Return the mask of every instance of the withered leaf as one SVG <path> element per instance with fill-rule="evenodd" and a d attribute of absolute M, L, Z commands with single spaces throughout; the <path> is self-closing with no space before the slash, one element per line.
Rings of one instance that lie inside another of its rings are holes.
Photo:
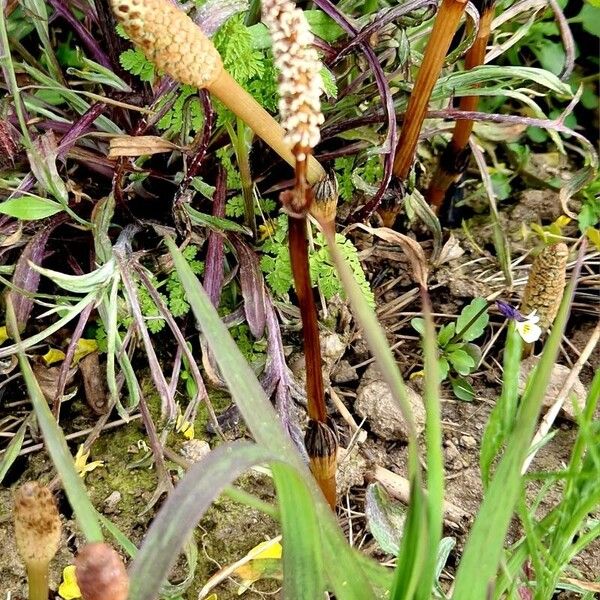
<path fill-rule="evenodd" d="M 150 155 L 178 150 L 182 150 L 184 148 L 158 136 L 132 136 L 122 135 L 113 137 L 110 141 L 110 146 L 108 156 L 109 160 L 120 157 L 135 157 L 145 155 Z"/>

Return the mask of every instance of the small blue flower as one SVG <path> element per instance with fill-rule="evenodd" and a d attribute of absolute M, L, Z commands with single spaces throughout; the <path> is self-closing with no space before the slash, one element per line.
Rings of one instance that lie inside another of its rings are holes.
<path fill-rule="evenodd" d="M 496 300 L 496 305 L 501 314 L 510 319 L 517 321 L 522 321 L 524 318 L 522 314 L 518 310 L 508 303 L 500 300 Z"/>
<path fill-rule="evenodd" d="M 535 310 L 530 314 L 525 316 L 520 313 L 518 309 L 503 301 L 497 300 L 496 305 L 501 314 L 515 322 L 515 326 L 518 332 L 524 341 L 528 343 L 532 343 L 538 340 L 542 334 L 542 330 L 538 324 L 540 317 L 535 314 Z"/>

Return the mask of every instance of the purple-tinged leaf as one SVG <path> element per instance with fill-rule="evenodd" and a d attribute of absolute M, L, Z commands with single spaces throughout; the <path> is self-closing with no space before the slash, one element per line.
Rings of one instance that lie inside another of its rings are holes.
<path fill-rule="evenodd" d="M 90 107 L 76 122 L 69 127 L 57 147 L 56 155 L 58 159 L 64 159 L 79 137 L 83 136 L 91 127 L 94 122 L 101 114 L 107 106 L 103 102 L 98 102 Z M 35 182 L 35 178 L 33 174 L 29 173 L 20 184 L 17 190 L 12 193 L 10 198 L 18 197 L 30 190 Z M 57 131 L 61 130 L 65 124 L 61 123 L 57 123 Z M 51 126 L 50 131 L 55 128 Z M 113 170 L 111 165 L 110 173 Z"/>
<path fill-rule="evenodd" d="M 45 255 L 47 243 L 50 235 L 65 219 L 67 215 L 60 215 L 54 219 L 38 233 L 32 237 L 21 254 L 16 264 L 12 279 L 12 284 L 17 289 L 11 289 L 8 294 L 14 308 L 18 329 L 21 333 L 25 327 L 33 306 L 33 300 L 32 295 L 37 292 L 41 276 L 38 272 L 31 267 L 30 263 L 40 266 Z"/>
<path fill-rule="evenodd" d="M 211 231 L 208 238 L 203 286 L 213 305 L 218 309 L 223 284 L 224 272 L 224 239 L 222 234 L 215 231 Z M 215 191 L 213 197 L 213 216 L 221 218 L 225 216 L 226 184 L 226 178 L 224 169 L 220 168 L 218 173 Z"/>
<path fill-rule="evenodd" d="M 266 324 L 265 306 L 266 302 L 264 282 L 257 254 L 236 234 L 231 233 L 229 238 L 233 245 L 238 256 L 240 282 L 242 294 L 244 301 L 244 309 L 248 325 L 253 336 L 258 340 L 263 336 Z"/>
<path fill-rule="evenodd" d="M 15 127 L 7 120 L 0 119 L 0 168 L 5 168 L 14 165 L 14 158 L 19 149 L 17 142 L 20 136 Z"/>
<path fill-rule="evenodd" d="M 33 146 L 27 153 L 31 169 L 41 188 L 50 194 L 57 200 L 64 204 L 68 203 L 68 193 L 64 182 L 58 173 L 56 162 L 58 157 L 58 147 L 53 131 L 48 131 L 32 142 Z"/>
<path fill-rule="evenodd" d="M 302 433 L 293 408 L 291 396 L 291 388 L 293 384 L 293 378 L 286 363 L 281 334 L 277 316 L 271 299 L 267 293 L 265 301 L 267 334 L 267 358 L 265 370 L 261 379 L 261 384 L 270 398 L 275 391 L 276 409 L 283 426 L 294 442 L 298 450 L 308 462 Z"/>
<path fill-rule="evenodd" d="M 371 36 L 390 23 L 397 21 L 403 17 L 412 17 L 412 20 L 416 20 L 422 22 L 433 17 L 437 9 L 437 2 L 434 0 L 411 0 L 393 8 L 386 8 L 380 11 L 375 17 L 370 24 L 361 29 L 339 52 L 335 61 L 336 62 L 358 45 L 367 43 Z M 423 11 L 416 15 L 411 14 L 417 11 Z"/>
<path fill-rule="evenodd" d="M 144 541 L 129 570 L 130 581 L 129 600 L 154 600 L 158 598 L 161 586 L 165 581 L 181 550 L 202 517 L 224 488 L 251 467 L 255 465 L 280 460 L 272 452 L 252 443 L 244 442 L 235 442 L 219 446 L 205 458 L 191 467 L 161 508 L 146 535 Z"/>
<path fill-rule="evenodd" d="M 94 306 L 92 301 L 81 313 L 76 327 L 71 337 L 67 351 L 59 372 L 58 380 L 56 386 L 56 394 L 53 400 L 53 413 L 57 421 L 59 421 L 59 414 L 62 397 L 63 397 L 70 367 L 73 361 L 78 343 L 82 336 Z"/>

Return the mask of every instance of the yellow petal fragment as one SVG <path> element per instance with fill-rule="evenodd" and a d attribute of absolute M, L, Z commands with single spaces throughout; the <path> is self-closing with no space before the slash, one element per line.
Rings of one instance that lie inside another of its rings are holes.
<path fill-rule="evenodd" d="M 81 593 L 76 580 L 75 571 L 75 565 L 69 565 L 63 569 L 63 580 L 60 585 L 58 590 L 59 596 L 65 600 L 73 600 L 81 598 Z"/>
<path fill-rule="evenodd" d="M 73 359 L 73 364 L 77 364 L 81 359 L 90 354 L 98 350 L 98 345 L 96 339 L 89 339 L 81 338 L 77 343 Z"/>
<path fill-rule="evenodd" d="M 86 474 L 100 467 L 104 466 L 104 461 L 94 461 L 88 464 L 87 461 L 90 455 L 90 451 L 84 451 L 84 446 L 80 445 L 74 460 L 76 469 L 79 475 L 84 478 Z"/>
<path fill-rule="evenodd" d="M 234 574 L 241 579 L 238 590 L 238 595 L 241 595 L 250 588 L 251 585 L 262 578 L 273 577 L 277 578 L 281 577 L 281 567 L 280 560 L 282 556 L 282 545 L 277 541 L 270 540 L 261 543 L 248 552 L 246 557 L 248 562 L 235 569 Z"/>
<path fill-rule="evenodd" d="M 0 345 L 4 343 L 8 338 L 9 340 L 9 335 L 8 335 L 6 326 L 2 326 L 1 328 L 0 326 Z"/>
<path fill-rule="evenodd" d="M 182 434 L 185 439 L 190 440 L 194 438 L 194 424 L 184 419 L 182 415 L 179 414 L 176 421 L 176 431 Z"/>
<path fill-rule="evenodd" d="M 42 356 L 44 363 L 48 366 L 63 361 L 65 357 L 65 353 L 59 349 L 51 348 L 46 354 Z"/>

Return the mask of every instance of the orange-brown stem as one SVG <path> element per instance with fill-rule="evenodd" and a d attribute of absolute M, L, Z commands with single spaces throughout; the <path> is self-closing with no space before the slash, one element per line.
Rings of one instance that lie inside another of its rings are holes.
<path fill-rule="evenodd" d="M 438 78 L 451 43 L 467 4 L 466 0 L 442 0 L 425 52 L 422 64 L 420 69 L 410 98 L 396 151 L 393 171 L 395 176 L 401 180 L 407 179 L 414 157 L 419 135 L 426 113 L 433 88 Z"/>
<path fill-rule="evenodd" d="M 449 164 L 464 165 L 464 161 L 456 159 L 467 147 L 474 123 L 472 120 L 457 120 L 454 130 L 453 136 L 445 153 L 445 158 L 440 159 L 440 164 L 427 192 L 427 200 L 436 211 L 443 205 L 447 191 L 462 172 L 460 168 L 450 169 Z M 483 64 L 491 30 L 491 24 L 494 14 L 494 2 L 485 4 L 480 19 L 480 24 L 476 38 L 472 46 L 468 51 L 465 57 L 465 69 L 470 69 Z M 479 96 L 463 96 L 459 103 L 459 108 L 464 111 L 476 111 L 478 107 Z"/>
<path fill-rule="evenodd" d="M 487 46 L 491 30 L 491 24 L 494 14 L 494 6 L 492 3 L 487 10 L 481 14 L 479 29 L 475 40 L 465 57 L 465 69 L 471 69 L 484 63 Z M 460 150 L 467 146 L 473 126 L 473 120 L 458 120 L 455 126 L 452 142 L 453 146 Z M 477 110 L 479 100 L 479 96 L 466 96 L 461 98 L 459 105 L 460 110 L 467 111 L 473 111 Z"/>
<path fill-rule="evenodd" d="M 323 379 L 322 375 L 320 342 L 317 319 L 317 312 L 310 279 L 308 256 L 308 246 L 306 217 L 290 217 L 288 218 L 289 226 L 289 246 L 292 271 L 302 319 L 306 368 L 308 413 L 310 418 L 316 421 L 325 422 L 327 417 L 324 395 Z"/>

